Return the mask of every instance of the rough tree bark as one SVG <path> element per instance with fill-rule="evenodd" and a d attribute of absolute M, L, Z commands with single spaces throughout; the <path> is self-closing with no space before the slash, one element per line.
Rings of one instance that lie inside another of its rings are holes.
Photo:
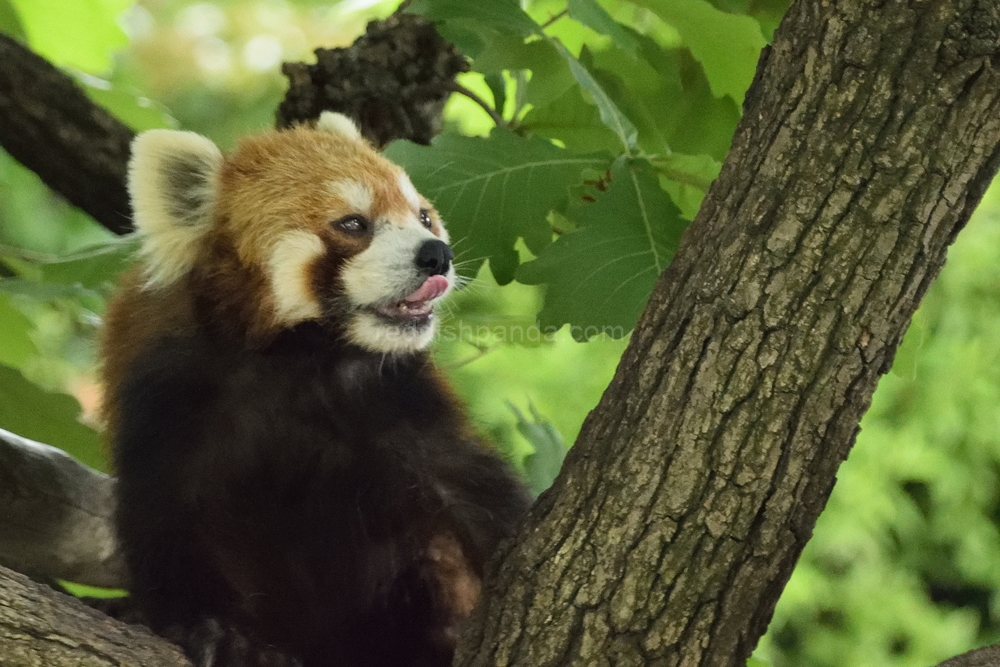
<path fill-rule="evenodd" d="M 887 371 L 912 314 L 945 260 L 947 247 L 967 220 L 996 171 L 1000 157 L 1000 6 L 991 0 L 800 0 L 790 10 L 760 66 L 725 166 L 651 297 L 612 383 L 583 428 L 555 484 L 537 503 L 519 539 L 507 548 L 479 610 L 462 638 L 457 666 L 550 665 L 742 665 L 765 629 L 777 600 L 832 488 L 838 466 L 847 455 L 880 375 Z"/>
<path fill-rule="evenodd" d="M 0 568 L 0 667 L 111 667 L 139 665 L 153 667 L 191 667 L 179 648 L 156 636 L 142 626 L 129 626 L 112 620 L 95 610 L 68 596 L 33 582 L 22 575 Z"/>
<path fill-rule="evenodd" d="M 113 232 L 121 234 L 131 230 L 131 211 L 125 185 L 125 177 L 130 145 L 134 132 L 101 107 L 94 105 L 72 79 L 9 37 L 0 33 L 0 145 L 15 158 L 33 171 L 54 190 Z"/>
<path fill-rule="evenodd" d="M 947 246 L 966 221 L 1000 162 L 1000 73 L 996 70 L 1000 11 L 992 0 L 798 0 L 761 64 L 727 162 L 669 269 L 661 278 L 610 388 L 589 418 L 554 487 L 540 499 L 519 539 L 506 547 L 480 607 L 463 636 L 458 665 L 740 665 L 764 629 L 783 586 L 830 492 L 838 465 L 848 452 L 879 375 L 887 370 L 910 316 L 944 261 Z"/>
<path fill-rule="evenodd" d="M 114 497 L 114 479 L 90 469 L 57 448 L 28 440 L 0 428 L 0 565 L 40 579 L 57 579 L 106 588 L 123 588 L 127 586 L 123 558 L 118 549 L 113 527 Z"/>

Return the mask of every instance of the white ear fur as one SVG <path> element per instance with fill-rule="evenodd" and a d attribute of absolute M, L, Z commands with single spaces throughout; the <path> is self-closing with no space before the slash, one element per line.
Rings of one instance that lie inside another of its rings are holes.
<path fill-rule="evenodd" d="M 352 119 L 340 113 L 325 111 L 321 113 L 316 125 L 316 129 L 318 130 L 340 135 L 351 140 L 363 141 L 363 138 L 358 127 Z"/>
<path fill-rule="evenodd" d="M 133 208 L 135 225 L 141 241 L 140 253 L 144 261 L 147 285 L 166 286 L 176 281 L 190 271 L 196 259 L 199 244 L 211 225 L 217 175 L 223 161 L 222 153 L 210 140 L 195 133 L 169 130 L 151 130 L 140 134 L 133 142 L 128 177 L 128 186 Z"/>

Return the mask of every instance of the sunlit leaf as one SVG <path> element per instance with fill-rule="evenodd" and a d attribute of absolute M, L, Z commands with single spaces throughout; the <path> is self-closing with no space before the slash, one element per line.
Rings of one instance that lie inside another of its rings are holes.
<path fill-rule="evenodd" d="M 561 236 L 533 261 L 524 264 L 518 269 L 517 278 L 522 283 L 547 285 L 545 304 L 539 315 L 543 328 L 570 324 L 574 339 L 583 340 L 599 335 L 621 337 L 633 328 L 647 300 L 657 277 L 670 261 L 686 223 L 666 193 L 660 188 L 656 172 L 647 161 L 619 158 L 612 168 L 610 185 L 605 192 L 597 192 L 593 202 L 580 201 L 567 210 L 567 216 L 575 220 L 579 228 Z"/>
<path fill-rule="evenodd" d="M 78 77 L 78 81 L 91 99 L 110 112 L 117 118 L 137 132 L 151 129 L 176 127 L 177 123 L 162 105 L 112 82 L 89 75 L 84 74 Z"/>
<path fill-rule="evenodd" d="M 59 66 L 76 68 L 94 74 L 102 73 L 110 69 L 112 53 L 127 44 L 127 37 L 117 23 L 117 18 L 131 4 L 133 0 L 9 0 L 17 10 L 32 49 Z"/>
<path fill-rule="evenodd" d="M 521 121 L 520 127 L 529 132 L 560 141 L 569 149 L 584 152 L 602 150 L 618 152 L 622 149 L 618 138 L 601 120 L 599 112 L 595 106 L 584 101 L 579 88 L 574 87 L 567 90 L 555 100 L 549 104 L 531 109 Z"/>
<path fill-rule="evenodd" d="M 406 142 L 394 142 L 385 150 L 388 157 L 406 168 L 418 189 L 433 202 L 449 227 L 457 255 L 456 264 L 465 275 L 473 275 L 487 257 L 496 280 L 502 284 L 510 283 L 519 260 L 513 245 L 522 237 L 531 251 L 537 253 L 551 242 L 551 230 L 546 219 L 549 211 L 565 206 L 570 187 L 581 182 L 586 170 L 602 171 L 608 167 L 608 158 L 598 154 L 575 154 L 539 138 L 521 138 L 502 128 L 495 128 L 488 138 L 466 137 L 450 134 L 439 135 L 430 148 Z"/>
<path fill-rule="evenodd" d="M 534 40 L 526 44 L 521 37 L 507 34 L 496 38 L 481 52 L 474 62 L 475 69 L 486 74 L 497 73 L 507 70 L 527 70 L 531 72 L 531 78 L 526 87 L 523 102 L 537 106 L 543 106 L 551 102 L 573 85 L 574 77 L 560 51 L 552 40 Z"/>
<path fill-rule="evenodd" d="M 702 67 L 686 49 L 665 49 L 650 39 L 642 38 L 642 59 L 635 61 L 630 60 L 614 47 L 601 51 L 581 53 L 581 59 L 608 94 L 639 130 L 639 147 L 651 154 L 668 154 L 675 152 L 692 155 L 705 154 L 720 162 L 728 150 L 740 114 L 736 104 L 728 97 L 716 98 L 712 93 Z"/>
<path fill-rule="evenodd" d="M 122 240 L 88 249 L 41 265 L 43 281 L 68 285 L 77 285 L 87 288 L 98 288 L 113 284 L 124 270 L 130 266 L 134 256 L 136 245 L 132 240 Z"/>
<path fill-rule="evenodd" d="M 416 0 L 408 6 L 406 11 L 422 15 L 435 22 L 442 35 L 457 46 L 466 55 L 475 59 L 484 48 L 499 35 L 515 35 L 523 38 L 541 33 L 538 24 L 520 8 L 516 0 L 491 0 L 487 2 L 470 2 L 466 0 Z"/>
<path fill-rule="evenodd" d="M 639 43 L 635 31 L 614 20 L 603 7 L 598 4 L 596 0 L 568 0 L 567 5 L 570 16 L 577 21 L 599 33 L 609 37 L 625 52 L 635 57 L 639 48 Z"/>
<path fill-rule="evenodd" d="M 758 22 L 749 17 L 734 15 L 718 10 L 705 0 L 635 0 L 636 4 L 650 9 L 675 28 L 680 34 L 685 44 L 703 66 L 716 96 L 727 95 L 741 105 L 746 90 L 752 81 L 761 49 L 767 44 Z"/>
<path fill-rule="evenodd" d="M 689 155 L 678 153 L 673 153 L 664 156 L 658 156 L 652 160 L 653 164 L 662 175 L 669 179 L 696 187 L 703 191 L 707 191 L 712 182 L 718 177 L 722 164 L 708 155 Z"/>
<path fill-rule="evenodd" d="M 119 589 L 114 589 L 102 588 L 65 581 L 60 580 L 59 583 L 71 594 L 77 597 L 102 598 L 115 598 L 127 596 L 129 592 Z"/>
<path fill-rule="evenodd" d="M 0 0 L 0 32 L 21 41 L 26 40 L 26 35 L 19 16 L 11 0 Z"/>
<path fill-rule="evenodd" d="M 100 438 L 95 431 L 79 422 L 80 404 L 70 395 L 46 392 L 27 380 L 17 370 L 0 364 L 0 427 L 17 434 L 62 449 L 85 464 L 100 470 L 107 469 Z"/>
<path fill-rule="evenodd" d="M 569 65 L 570 70 L 580 86 L 589 93 L 597 108 L 602 121 L 617 137 L 626 151 L 634 151 L 637 147 L 637 129 L 631 121 L 620 109 L 582 63 L 560 44 L 555 42 L 560 53 Z"/>
<path fill-rule="evenodd" d="M 35 300 L 44 301 L 61 298 L 88 298 L 97 296 L 97 292 L 79 285 L 51 284 L 25 278 L 10 278 L 0 280 L 0 293 L 11 295 L 28 297 Z"/>
<path fill-rule="evenodd" d="M 30 334 L 34 326 L 20 311 L 11 304 L 9 299 L 4 294 L 0 294 L 0 363 L 15 368 L 21 368 L 27 360 L 38 353 Z M 0 289 L 2 287 L 5 280 L 0 280 Z"/>

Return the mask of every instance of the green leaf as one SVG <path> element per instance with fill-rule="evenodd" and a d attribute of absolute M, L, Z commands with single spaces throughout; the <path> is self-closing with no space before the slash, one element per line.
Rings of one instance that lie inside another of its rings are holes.
<path fill-rule="evenodd" d="M 80 299 L 87 299 L 97 297 L 99 293 L 79 285 L 52 284 L 40 282 L 36 280 L 25 278 L 12 278 L 0 280 L 0 293 L 9 295 L 24 296 L 40 301 L 48 301 L 61 298 Z"/>
<path fill-rule="evenodd" d="M 585 171 L 605 171 L 610 160 L 604 155 L 574 154 L 540 138 L 522 138 L 503 128 L 495 128 L 488 138 L 442 134 L 428 147 L 401 141 L 392 143 L 385 151 L 387 157 L 405 168 L 420 191 L 434 202 L 453 236 L 459 270 L 464 275 L 474 275 L 484 259 L 489 258 L 492 274 L 501 285 L 512 281 L 519 259 L 513 245 L 522 237 L 530 251 L 537 254 L 551 242 L 551 230 L 547 222 L 548 213 L 565 205 L 570 187 L 581 182 Z"/>
<path fill-rule="evenodd" d="M 60 580 L 59 583 L 72 595 L 76 597 L 111 598 L 125 597 L 129 594 L 127 590 L 102 588 Z"/>
<path fill-rule="evenodd" d="M 96 74 L 110 70 L 112 53 L 127 44 L 127 37 L 117 23 L 117 18 L 131 4 L 131 0 L 11 0 L 20 17 L 32 49 L 58 66 L 75 68 Z"/>
<path fill-rule="evenodd" d="M 524 43 L 523 38 L 513 35 L 504 35 L 493 39 L 474 61 L 475 70 L 486 74 L 499 73 L 505 70 L 528 70 L 532 73 L 523 97 L 523 102 L 537 106 L 544 106 L 573 86 L 574 78 L 563 57 L 553 41 L 546 39 Z"/>
<path fill-rule="evenodd" d="M 635 126 L 625 115 L 608 95 L 583 64 L 568 51 L 561 43 L 555 42 L 557 48 L 568 64 L 571 72 L 581 87 L 589 93 L 598 110 L 602 121 L 618 138 L 627 152 L 634 152 L 637 148 L 637 138 L 638 132 Z"/>
<path fill-rule="evenodd" d="M 80 407 L 75 398 L 65 394 L 46 392 L 27 380 L 17 370 L 0 364 L 0 427 L 24 437 L 60 448 L 87 465 L 100 470 L 106 470 L 107 466 L 100 438 L 95 431 L 79 422 Z"/>
<path fill-rule="evenodd" d="M 470 20 L 483 27 L 502 32 L 516 33 L 526 37 L 533 34 L 541 34 L 540 26 L 526 13 L 522 10 L 516 0 L 490 0 L 486 2 L 470 2 L 466 0 L 414 0 L 405 11 L 422 15 L 435 22 L 445 22 L 453 20 Z"/>
<path fill-rule="evenodd" d="M 414 0 L 405 11 L 422 15 L 435 22 L 442 35 L 457 46 L 466 55 L 474 59 L 498 34 L 515 35 L 522 39 L 532 35 L 542 35 L 539 25 L 521 9 L 516 0 L 490 0 L 486 2 L 470 2 L 466 0 Z"/>
<path fill-rule="evenodd" d="M 560 470 L 567 451 L 563 438 L 553 424 L 540 415 L 533 404 L 529 403 L 531 421 L 513 404 L 508 401 L 508 406 L 517 419 L 516 429 L 531 444 L 535 451 L 524 459 L 524 471 L 527 484 L 536 496 L 551 486 Z"/>
<path fill-rule="evenodd" d="M 131 265 L 137 244 L 131 239 L 125 239 L 87 249 L 83 251 L 47 262 L 41 263 L 42 278 L 45 282 L 89 288 L 98 288 L 113 284 L 121 273 Z"/>
<path fill-rule="evenodd" d="M 607 93 L 639 129 L 639 147 L 649 154 L 668 154 L 675 152 L 693 155 L 706 154 L 720 162 L 728 150 L 740 113 L 732 99 L 714 97 L 701 66 L 686 49 L 665 49 L 651 39 L 642 37 L 642 60 L 632 62 L 617 48 L 582 53 L 581 58 Z"/>
<path fill-rule="evenodd" d="M 11 0 L 0 0 L 0 32 L 22 42 L 26 41 L 26 35 L 19 16 L 15 7 L 11 4 Z"/>
<path fill-rule="evenodd" d="M 602 121 L 596 107 L 584 101 L 580 88 L 573 86 L 548 105 L 534 107 L 527 113 L 519 124 L 522 129 L 534 134 L 561 141 L 568 149 L 584 152 L 603 150 L 618 153 L 622 147 L 618 138 Z"/>
<path fill-rule="evenodd" d="M 116 117 L 137 132 L 152 129 L 177 127 L 177 122 L 167 111 L 165 107 L 135 92 L 109 81 L 80 72 L 77 79 L 92 100 L 110 112 Z"/>
<path fill-rule="evenodd" d="M 639 41 L 634 31 L 613 19 L 609 13 L 594 0 L 568 0 L 567 5 L 569 13 L 572 18 L 599 33 L 610 37 L 619 48 L 633 57 L 636 57 L 639 47 Z"/>
<path fill-rule="evenodd" d="M 709 0 L 712 5 L 723 11 L 734 14 L 745 14 L 751 16 L 759 22 L 763 33 L 770 42 L 772 35 L 790 4 L 792 0 Z"/>
<path fill-rule="evenodd" d="M 0 294 L 0 363 L 15 368 L 21 368 L 27 360 L 39 353 L 30 335 L 33 328 L 31 321 L 12 305 L 7 296 Z M 7 280 L 0 280 L 1 287 Z"/>
<path fill-rule="evenodd" d="M 721 170 L 721 163 L 717 161 L 708 155 L 687 155 L 679 153 L 672 153 L 665 156 L 658 156 L 650 160 L 662 175 L 671 180 L 698 188 L 703 192 L 707 191 L 712 182 L 717 178 Z"/>
<path fill-rule="evenodd" d="M 506 80 L 501 72 L 485 75 L 484 79 L 492 94 L 494 103 L 493 107 L 502 117 L 506 103 Z"/>
<path fill-rule="evenodd" d="M 716 96 L 728 95 L 741 106 L 746 89 L 752 82 L 760 52 L 766 43 L 759 24 L 751 17 L 734 15 L 718 10 L 705 0 L 635 0 L 636 4 L 648 8 L 676 29 L 694 56 L 703 66 Z"/>
<path fill-rule="evenodd" d="M 547 284 L 545 304 L 539 315 L 542 328 L 570 323 L 574 339 L 583 340 L 599 335 L 620 338 L 634 327 L 659 274 L 669 263 L 686 223 L 667 194 L 660 188 L 656 172 L 648 162 L 621 157 L 614 163 L 608 190 L 596 193 L 593 203 L 582 201 L 570 208 L 566 215 L 577 222 L 578 228 L 561 236 L 533 261 L 524 264 L 517 270 L 517 279 L 527 284 Z"/>

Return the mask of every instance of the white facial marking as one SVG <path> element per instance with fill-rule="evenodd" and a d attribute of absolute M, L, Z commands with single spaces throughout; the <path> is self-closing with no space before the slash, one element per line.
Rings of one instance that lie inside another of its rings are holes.
<path fill-rule="evenodd" d="M 421 209 L 421 203 L 419 195 L 406 173 L 400 172 L 398 180 L 399 186 L 403 195 L 414 211 Z"/>
<path fill-rule="evenodd" d="M 378 229 L 369 247 L 345 263 L 342 275 L 347 295 L 352 304 L 366 306 L 402 298 L 407 290 L 414 288 L 415 260 L 418 246 L 424 241 L 435 237 L 422 227 L 409 226 L 404 228 L 383 224 Z"/>
<path fill-rule="evenodd" d="M 274 246 L 268 264 L 270 281 L 275 300 L 275 319 L 283 324 L 291 324 L 320 317 L 321 309 L 310 285 L 309 267 L 326 251 L 320 237 L 312 233 L 301 231 L 292 231 L 281 236 Z"/>
<path fill-rule="evenodd" d="M 359 346 L 373 351 L 392 354 L 410 352 L 426 347 L 433 338 L 436 326 L 433 316 L 427 323 L 396 322 L 374 313 L 367 309 L 394 305 L 418 289 L 426 278 L 418 269 L 415 261 L 420 244 L 438 238 L 417 223 L 398 226 L 383 222 L 377 228 L 370 246 L 346 263 L 341 274 L 346 294 L 350 303 L 360 309 L 353 314 L 347 332 L 348 339 Z M 430 303 L 436 303 L 450 292 L 455 277 L 453 265 L 447 273 L 449 289 Z"/>
<path fill-rule="evenodd" d="M 425 348 L 432 340 L 436 330 L 436 321 L 419 329 L 388 324 L 372 313 L 361 312 L 354 316 L 348 328 L 347 336 L 352 343 L 372 351 L 393 354 L 409 352 Z"/>
<path fill-rule="evenodd" d="M 317 130 L 323 131 L 342 136 L 348 139 L 362 141 L 362 136 L 357 126 L 351 119 L 344 115 L 336 112 L 325 111 L 321 113 L 316 125 Z"/>
<path fill-rule="evenodd" d="M 343 199 L 346 204 L 354 211 L 368 216 L 370 213 L 374 197 L 370 188 L 365 184 L 359 181 L 353 180 L 342 180 L 331 183 L 330 187 L 334 194 Z"/>
<path fill-rule="evenodd" d="M 166 130 L 153 130 L 142 133 L 134 140 L 128 174 L 128 186 L 135 216 L 135 224 L 141 242 L 140 253 L 143 258 L 147 286 L 165 286 L 175 282 L 190 271 L 196 261 L 201 240 L 211 227 L 214 198 L 215 176 L 223 160 L 221 152 L 210 140 L 194 133 Z"/>

